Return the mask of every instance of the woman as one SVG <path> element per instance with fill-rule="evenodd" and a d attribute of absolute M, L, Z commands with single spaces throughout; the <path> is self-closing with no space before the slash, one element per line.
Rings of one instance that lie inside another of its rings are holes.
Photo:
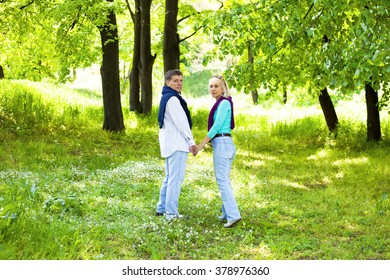
<path fill-rule="evenodd" d="M 219 188 L 222 200 L 222 215 L 218 218 L 222 222 L 227 221 L 224 225 L 227 228 L 233 227 L 241 220 L 241 216 L 234 195 L 230 180 L 230 173 L 236 149 L 231 137 L 231 130 L 234 129 L 234 123 L 233 104 L 226 81 L 220 76 L 214 76 L 209 81 L 209 92 L 216 101 L 210 112 L 208 120 L 208 133 L 201 143 L 197 147 L 198 151 L 204 148 L 205 145 L 211 141 L 213 149 L 213 156 L 214 170 L 217 184 Z"/>

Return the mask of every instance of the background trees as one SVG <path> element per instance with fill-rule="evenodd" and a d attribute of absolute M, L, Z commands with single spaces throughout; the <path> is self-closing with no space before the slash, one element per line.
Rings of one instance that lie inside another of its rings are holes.
<path fill-rule="evenodd" d="M 164 35 L 163 48 L 164 68 L 164 72 L 173 69 L 180 69 L 180 57 L 179 36 L 177 32 L 177 26 L 178 4 L 179 0 L 166 0 L 165 9 Z"/>
<path fill-rule="evenodd" d="M 116 104 L 116 125 L 104 127 L 109 130 L 122 131 L 120 107 L 119 65 L 131 65 L 131 71 L 124 74 L 126 80 L 129 74 L 130 85 L 129 104 L 131 111 L 148 114 L 152 110 L 153 92 L 153 73 L 162 73 L 170 68 L 190 67 L 195 61 L 203 60 L 205 65 L 216 59 L 233 59 L 224 73 L 233 87 L 252 94 L 254 103 L 258 103 L 258 91 L 265 89 L 268 96 L 282 98 L 287 102 L 289 93 L 297 89 L 304 89 L 308 97 L 316 95 L 320 103 L 329 129 L 334 132 L 338 125 L 338 119 L 331 98 L 340 99 L 354 92 L 366 91 L 367 115 L 367 140 L 379 140 L 381 135 L 378 109 L 379 91 L 382 97 L 382 104 L 388 103 L 389 93 L 390 60 L 389 47 L 389 7 L 382 0 L 366 1 L 307 0 L 298 2 L 290 0 L 268 1 L 229 0 L 225 1 L 196 1 L 158 0 L 152 1 L 126 0 L 98 1 L 82 0 L 62 1 L 4 1 L 0 2 L 1 52 L 0 65 L 4 67 L 5 77 L 38 80 L 47 77 L 61 81 L 72 80 L 76 74 L 75 69 L 89 66 L 95 63 L 104 64 L 108 59 L 116 71 L 109 71 L 113 76 L 102 77 L 103 92 L 114 91 L 104 102 L 106 110 L 108 100 Z M 199 38 L 211 38 L 215 48 L 205 55 Z M 120 56 L 107 56 L 108 48 L 112 43 L 119 45 Z M 98 38 L 102 30 L 113 36 L 100 46 Z M 118 22 L 111 22 L 105 11 L 115 12 Z M 104 87 L 108 79 L 115 80 L 115 86 Z M 202 36 L 191 37 L 200 31 L 204 31 Z"/>
<path fill-rule="evenodd" d="M 140 89 L 139 68 L 141 57 L 141 47 L 140 43 L 141 31 L 140 4 L 140 0 L 134 0 L 134 10 L 132 9 L 130 4 L 128 0 L 126 0 L 127 7 L 130 13 L 133 23 L 133 56 L 131 69 L 130 76 L 130 90 L 129 101 L 130 111 L 141 112 L 140 103 L 141 105 L 140 94 Z"/>
<path fill-rule="evenodd" d="M 119 54 L 118 29 L 115 11 L 111 8 L 106 11 L 107 20 L 103 21 L 102 25 L 98 26 L 101 35 L 102 51 L 103 56 L 101 70 L 102 84 L 104 111 L 104 118 L 103 129 L 106 130 L 119 132 L 124 129 L 123 115 L 122 112 L 120 91 L 119 70 Z M 114 0 L 106 0 L 109 2 L 114 2 Z"/>
<path fill-rule="evenodd" d="M 151 37 L 150 16 L 150 12 L 152 0 L 145 0 L 140 2 L 140 10 L 141 28 L 140 45 L 141 50 L 140 53 L 140 73 L 141 95 L 141 103 L 142 113 L 149 114 L 152 108 L 152 75 L 153 65 L 157 54 L 151 55 Z"/>
<path fill-rule="evenodd" d="M 226 73 L 235 87 L 250 91 L 263 86 L 273 92 L 283 92 L 287 89 L 296 87 L 307 88 L 309 93 L 314 93 L 319 95 L 326 119 L 331 130 L 337 125 L 337 117 L 327 95 L 327 87 L 336 91 L 337 96 L 366 89 L 367 97 L 367 128 L 369 140 L 380 140 L 380 131 L 377 98 L 377 91 L 382 88 L 387 94 L 386 86 L 389 82 L 389 35 L 389 24 L 390 8 L 382 1 L 326 1 L 314 0 L 300 1 L 282 0 L 273 2 L 267 1 L 225 1 L 223 7 L 206 21 L 211 31 L 214 35 L 215 51 L 222 58 L 228 54 L 234 54 L 241 58 L 237 64 L 231 66 Z M 249 43 L 251 47 L 248 52 Z"/>
<path fill-rule="evenodd" d="M 102 89 L 103 94 L 104 114 L 103 129 L 111 131 L 120 131 L 124 129 L 120 97 L 119 74 L 119 56 L 118 37 L 114 0 L 91 1 L 87 0 L 61 1 L 36 1 L 32 0 L 25 4 L 20 4 L 13 1 L 7 1 L 0 4 L 3 11 L 1 15 L 2 28 L 7 23 L 9 27 L 3 34 L 5 41 L 11 43 L 11 49 L 5 42 L 1 47 L 4 54 L 5 76 L 11 78 L 21 78 L 35 80 L 40 80 L 47 77 L 63 82 L 72 79 L 75 75 L 74 69 L 89 66 L 93 63 L 101 61 Z M 98 36 L 99 32 L 101 39 L 101 48 L 98 52 Z"/>

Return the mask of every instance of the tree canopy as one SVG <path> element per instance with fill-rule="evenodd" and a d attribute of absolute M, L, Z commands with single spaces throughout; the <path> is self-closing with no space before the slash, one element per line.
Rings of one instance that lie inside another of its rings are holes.
<path fill-rule="evenodd" d="M 99 39 L 99 26 L 107 25 L 108 13 L 114 12 L 118 19 L 112 29 L 118 29 L 119 58 L 117 64 L 121 63 L 126 81 L 130 66 L 133 62 L 132 73 L 135 69 L 142 71 L 130 79 L 136 91 L 142 90 L 140 104 L 134 103 L 133 107 L 148 114 L 151 110 L 152 74 L 156 66 L 161 72 L 167 62 L 162 59 L 170 56 L 175 65 L 187 66 L 201 57 L 205 65 L 216 59 L 231 60 L 225 74 L 231 86 L 248 93 L 264 87 L 269 90 L 269 95 L 285 93 L 290 89 L 303 88 L 313 95 L 327 94 L 327 88 L 332 89 L 341 97 L 352 92 L 358 92 L 365 89 L 376 94 L 381 89 L 382 97 L 379 108 L 388 105 L 390 82 L 390 6 L 383 0 L 306 0 L 297 2 L 292 0 L 257 1 L 243 0 L 211 1 L 182 1 L 177 6 L 175 1 L 166 2 L 174 4 L 171 12 L 176 15 L 169 20 L 178 20 L 171 25 L 176 28 L 173 35 L 164 32 L 166 1 L 80 0 L 65 1 L 31 0 L 9 1 L 0 1 L 0 27 L 2 31 L 0 43 L 0 62 L 6 78 L 39 80 L 48 77 L 62 82 L 74 78 L 74 69 L 86 67 L 97 63 L 102 64 L 102 47 Z M 201 42 L 211 37 L 215 47 L 206 54 Z M 146 10 L 142 17 L 138 28 L 135 20 L 137 11 Z M 204 36 L 191 37 L 199 31 L 203 31 Z M 135 36 L 137 30 L 142 34 L 139 38 Z M 169 48 L 164 42 L 174 42 Z M 138 87 L 135 81 L 141 81 Z M 135 99 L 138 94 L 131 94 Z M 138 40 L 144 44 L 137 45 Z"/>
<path fill-rule="evenodd" d="M 280 0 L 278 1 L 224 1 L 223 7 L 207 19 L 208 31 L 214 35 L 215 51 L 222 60 L 228 55 L 235 55 L 241 58 L 237 64 L 232 65 L 227 72 L 233 86 L 249 91 L 251 87 L 258 88 L 262 86 L 271 89 L 308 86 L 310 91 L 317 92 L 325 87 L 353 91 L 363 89 L 366 83 L 372 83 L 375 90 L 390 82 L 390 39 L 388 35 L 390 30 L 390 7 L 383 1 L 335 1 L 308 0 L 304 1 Z M 255 58 L 253 63 L 247 62 L 249 44 Z"/>

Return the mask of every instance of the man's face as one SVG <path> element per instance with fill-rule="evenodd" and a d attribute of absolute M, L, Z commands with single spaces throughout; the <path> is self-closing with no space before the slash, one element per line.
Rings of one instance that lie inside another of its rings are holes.
<path fill-rule="evenodd" d="M 183 81 L 183 76 L 179 75 L 175 75 L 171 77 L 171 79 L 166 82 L 166 85 L 170 87 L 175 90 L 175 91 L 180 92 L 182 91 Z"/>

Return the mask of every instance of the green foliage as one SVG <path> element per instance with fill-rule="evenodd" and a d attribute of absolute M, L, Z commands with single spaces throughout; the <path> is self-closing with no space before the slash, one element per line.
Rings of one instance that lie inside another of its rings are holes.
<path fill-rule="evenodd" d="M 71 70 L 82 67 L 87 67 L 97 62 L 101 54 L 101 48 L 97 26 L 106 20 L 106 7 L 111 4 L 104 0 L 96 1 L 85 0 L 69 1 L 44 1 L 32 1 L 28 3 L 15 3 L 16 1 L 7 1 L 0 5 L 0 26 L 3 31 L 0 36 L 0 48 L 2 55 L 0 64 L 4 67 L 6 78 L 26 79 L 37 81 L 47 78 L 65 82 L 73 78 Z"/>
<path fill-rule="evenodd" d="M 204 96 L 209 94 L 207 86 L 209 80 L 212 76 L 213 75 L 212 71 L 208 70 L 203 70 L 205 71 L 194 72 L 190 74 L 191 75 L 185 77 L 185 83 L 183 87 L 183 92 L 185 92 L 187 96 L 198 97 Z"/>
<path fill-rule="evenodd" d="M 390 81 L 389 83 L 385 83 L 383 87 L 383 93 L 378 105 L 380 110 L 386 109 L 386 108 L 388 109 L 388 113 L 390 113 Z"/>
<path fill-rule="evenodd" d="M 37 81 L 47 78 L 62 82 L 70 81 L 75 78 L 73 70 L 79 68 L 85 68 L 95 64 L 100 64 L 101 56 L 101 41 L 98 27 L 102 25 L 107 19 L 107 10 L 113 8 L 117 15 L 118 23 L 120 48 L 121 66 L 124 76 L 128 75 L 133 52 L 133 23 L 126 1 L 111 1 L 101 0 L 97 1 L 85 0 L 61 1 L 57 0 L 53 1 L 42 0 L 25 3 L 18 1 L 6 1 L 0 4 L 0 27 L 2 31 L 0 35 L 0 65 L 4 67 L 6 77 L 13 79 L 26 79 Z M 200 14 L 192 5 L 193 1 L 182 1 L 179 10 L 179 34 L 182 44 L 183 62 L 189 65 L 197 55 L 195 50 L 199 49 L 198 42 L 205 39 L 184 40 L 192 37 L 193 33 L 200 28 Z M 163 33 L 165 6 L 163 1 L 153 1 L 151 14 L 152 52 L 158 54 L 155 64 L 155 69 L 162 71 L 162 51 Z M 204 3 L 194 3 L 203 9 Z M 134 13 L 133 4 L 130 0 L 130 7 Z"/>
<path fill-rule="evenodd" d="M 236 228 L 226 229 L 217 220 L 220 210 L 220 199 L 213 172 L 211 148 L 207 148 L 196 157 L 189 156 L 187 171 L 180 200 L 180 211 L 191 218 L 168 224 L 164 218 L 153 216 L 165 165 L 159 155 L 156 107 L 148 117 L 125 113 L 127 132 L 111 134 L 101 130 L 101 102 L 98 94 L 71 90 L 61 87 L 35 83 L 1 81 L 0 88 L 1 111 L 0 188 L 0 259 L 389 259 L 390 255 L 388 238 L 390 207 L 389 190 L 390 134 L 388 117 L 383 120 L 383 141 L 378 144 L 368 143 L 363 139 L 364 122 L 355 117 L 360 111 L 352 101 L 339 108 L 341 124 L 337 138 L 329 135 L 319 110 L 312 107 L 277 106 L 272 108 L 253 107 L 240 102 L 243 96 L 236 96 L 236 128 L 233 136 L 238 149 L 232 172 L 232 182 L 243 220 Z M 43 111 L 48 107 L 48 129 L 36 119 L 33 111 L 26 111 L 25 116 L 18 118 L 18 131 L 15 123 L 10 121 L 11 115 L 20 115 L 18 106 L 3 107 L 8 99 L 12 103 L 17 93 L 33 96 L 31 106 Z M 206 132 L 207 109 L 192 109 L 196 141 L 202 139 Z M 23 123 L 37 120 L 30 127 Z M 195 106 L 197 98 L 188 105 Z"/>
<path fill-rule="evenodd" d="M 215 47 L 213 51 L 221 59 L 226 59 L 227 54 L 239 57 L 238 63 L 232 65 L 224 72 L 231 85 L 248 93 L 253 89 L 270 88 L 272 92 L 283 91 L 290 87 L 295 88 L 309 87 L 309 91 L 316 95 L 325 87 L 351 92 L 359 91 L 368 83 L 372 84 L 375 90 L 379 90 L 390 79 L 389 64 L 389 34 L 390 27 L 388 19 L 390 11 L 388 6 L 382 1 L 320 1 L 299 1 L 284 0 L 271 3 L 264 1 L 243 1 L 227 1 L 221 10 L 216 11 L 213 16 L 209 16 L 205 21 L 209 31 L 213 35 Z M 254 56 L 253 61 L 249 61 L 249 52 Z"/>
<path fill-rule="evenodd" d="M 325 87 L 336 90 L 337 96 L 359 91 L 369 82 L 375 90 L 384 89 L 390 78 L 389 57 L 389 8 L 381 0 L 371 1 L 301 1 L 283 0 L 270 3 L 266 1 L 232 1 L 181 1 L 179 9 L 179 36 L 181 40 L 181 64 L 184 71 L 201 62 L 208 64 L 217 58 L 229 64 L 224 74 L 233 88 L 248 93 L 255 89 L 268 89 L 269 96 L 279 98 L 277 92 L 308 87 L 307 93 L 315 96 Z M 3 31 L 0 35 L 1 64 L 4 68 L 6 77 L 39 81 L 46 77 L 63 82 L 74 79 L 73 69 L 99 63 L 101 52 L 101 44 L 97 27 L 104 23 L 108 9 L 113 7 L 117 14 L 120 33 L 120 47 L 123 77 L 127 77 L 132 56 L 133 25 L 124 1 L 87 0 L 59 1 L 4 1 L 0 6 L 0 26 Z M 152 48 L 157 55 L 155 70 L 162 72 L 162 37 L 164 1 L 153 1 L 152 12 Z M 202 90 L 195 88 L 189 92 L 197 97 Z M 249 52 L 254 56 L 253 62 L 248 60 Z M 387 105 L 388 99 L 384 98 L 382 104 Z"/>

